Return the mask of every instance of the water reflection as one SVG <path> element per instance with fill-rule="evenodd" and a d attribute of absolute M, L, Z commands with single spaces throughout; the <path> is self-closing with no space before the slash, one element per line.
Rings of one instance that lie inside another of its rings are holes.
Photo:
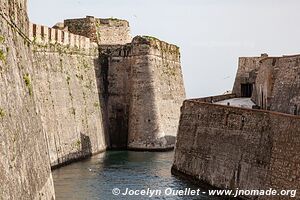
<path fill-rule="evenodd" d="M 122 196 L 112 196 L 112 188 L 119 188 L 123 193 L 127 188 L 140 190 L 149 188 L 154 190 L 159 189 L 164 190 L 165 188 L 180 189 L 190 188 L 197 189 L 197 187 L 186 181 L 177 178 L 171 175 L 170 170 L 172 164 L 173 152 L 142 152 L 120 151 L 111 151 L 95 156 L 87 160 L 81 161 L 53 171 L 53 173 L 57 200 L 65 200 L 69 199 L 76 200 L 85 200 L 102 199 L 106 200 L 133 199 L 147 199 L 147 197 Z M 195 197 L 158 196 L 150 198 L 152 199 L 213 199 L 202 196 Z"/>

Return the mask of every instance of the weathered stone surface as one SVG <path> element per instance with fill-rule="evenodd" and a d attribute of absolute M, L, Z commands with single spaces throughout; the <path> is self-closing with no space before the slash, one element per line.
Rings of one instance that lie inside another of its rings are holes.
<path fill-rule="evenodd" d="M 241 90 L 241 84 L 245 84 L 248 83 L 253 84 L 255 83 L 256 73 L 258 70 L 260 66 L 259 61 L 265 58 L 265 56 L 261 56 L 263 57 L 239 57 L 238 68 L 232 92 L 234 95 L 235 93 L 237 97 L 242 97 Z"/>
<path fill-rule="evenodd" d="M 240 189 L 298 189 L 300 188 L 299 156 L 297 156 L 300 149 L 299 145 L 300 119 L 298 116 L 294 116 L 267 111 L 263 111 L 218 105 L 191 100 L 186 100 L 181 110 L 181 116 L 177 139 L 173 172 L 180 172 L 191 176 L 200 181 L 219 188 Z M 290 199 L 290 197 L 278 196 L 271 199 Z M 260 199 L 269 199 L 269 197 L 260 197 Z"/>
<path fill-rule="evenodd" d="M 110 137 L 110 148 L 127 148 L 128 134 L 128 129 L 129 111 L 130 101 L 131 79 L 131 58 L 129 55 L 130 45 L 101 45 L 100 49 L 101 68 L 101 72 L 97 73 L 99 75 L 97 78 L 99 83 L 103 84 L 98 86 L 103 88 L 102 96 L 104 100 L 106 107 L 108 134 Z"/>
<path fill-rule="evenodd" d="M 124 20 L 112 19 L 99 19 L 88 17 L 84 19 L 66 20 L 64 24 L 58 24 L 53 28 L 29 23 L 27 18 L 26 1 L 18 0 L 11 1 L 0 1 L 1 15 L 0 26 L 0 90 L 1 94 L 0 105 L 0 129 L 1 133 L 0 164 L 0 199 L 54 199 L 54 191 L 49 162 L 54 167 L 105 150 L 110 139 L 118 139 L 112 142 L 117 147 L 124 145 L 131 148 L 154 149 L 165 149 L 174 147 L 177 125 L 179 117 L 179 108 L 185 96 L 180 63 L 179 48 L 150 37 L 136 37 L 132 44 L 128 22 Z"/>
<path fill-rule="evenodd" d="M 34 62 L 34 73 L 36 77 L 33 82 L 36 87 L 34 91 L 37 97 L 37 102 L 39 107 L 44 129 L 46 133 L 46 140 L 48 144 L 50 159 L 52 167 L 94 154 L 106 150 L 108 138 L 105 135 L 102 119 L 102 106 L 99 98 L 95 73 L 95 68 L 99 67 L 98 55 L 86 55 L 79 51 L 74 51 L 59 45 L 52 47 L 48 46 L 40 47 L 36 47 L 33 54 Z"/>
<path fill-rule="evenodd" d="M 296 55 L 294 56 L 286 56 L 274 58 L 270 58 L 262 60 L 260 65 L 259 76 L 256 82 L 256 87 L 260 89 L 260 91 L 257 90 L 258 102 L 259 106 L 263 104 L 265 108 L 275 111 L 286 113 L 299 115 L 300 111 L 300 74 L 299 76 L 300 68 L 300 55 Z M 262 100 L 265 103 L 261 103 Z"/>
<path fill-rule="evenodd" d="M 69 28 L 67 29 L 72 33 L 88 37 L 94 42 L 98 43 L 100 45 L 113 45 L 130 43 L 132 39 L 131 37 L 129 23 L 128 21 L 119 19 L 112 18 L 104 19 L 95 18 L 91 16 L 87 16 L 86 18 L 76 19 L 68 19 L 64 21 L 64 26 Z"/>
<path fill-rule="evenodd" d="M 132 52 L 133 56 L 132 65 L 132 77 L 131 100 L 129 116 L 129 126 L 128 147 L 139 149 L 160 149 L 173 148 L 180 114 L 180 107 L 185 97 L 185 93 L 181 68 L 179 48 L 177 46 L 166 43 L 150 37 L 135 37 L 132 43 Z"/>
<path fill-rule="evenodd" d="M 107 104 L 109 124 L 109 134 L 111 137 L 111 145 L 114 147 L 126 147 L 134 149 L 154 149 L 158 150 L 163 149 L 173 148 L 178 124 L 180 107 L 185 96 L 185 93 L 180 63 L 180 55 L 178 47 L 166 43 L 150 37 L 142 37 L 138 36 L 133 39 L 132 43 L 124 45 L 101 45 L 100 48 L 102 60 L 102 69 L 106 75 L 104 83 L 106 96 L 104 94 Z"/>
<path fill-rule="evenodd" d="M 253 85 L 252 100 L 262 109 L 270 110 L 285 113 L 298 115 L 300 112 L 300 86 L 299 75 L 300 65 L 299 63 L 300 55 L 290 55 L 292 56 L 274 57 L 269 57 L 265 56 L 259 57 L 244 57 L 239 59 L 239 66 L 234 85 L 233 92 L 236 96 L 241 97 L 241 84 L 249 84 Z"/>
<path fill-rule="evenodd" d="M 43 129 L 38 107 L 36 95 L 33 91 L 35 86 L 32 82 L 35 77 L 29 45 L 28 34 L 28 20 L 25 0 L 1 0 L 0 4 L 0 86 L 0 178 L 1 182 L 0 187 L 0 200 L 13 199 L 22 199 L 26 200 L 39 199 L 55 199 L 52 177 L 49 164 L 49 158 L 45 141 L 45 133 Z"/>

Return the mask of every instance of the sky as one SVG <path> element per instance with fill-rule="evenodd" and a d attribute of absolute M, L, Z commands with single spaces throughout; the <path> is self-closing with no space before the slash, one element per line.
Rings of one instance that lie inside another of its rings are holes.
<path fill-rule="evenodd" d="M 125 19 L 130 22 L 132 36 L 139 35 L 149 35 L 179 46 L 181 51 L 181 61 L 187 98 L 194 98 L 221 94 L 232 89 L 238 65 L 238 57 L 253 56 L 258 56 L 262 53 L 267 53 L 271 56 L 287 55 L 300 53 L 300 28 L 299 24 L 300 14 L 300 0 L 189 0 L 50 0 L 28 0 L 29 17 L 31 22 L 46 25 L 51 27 L 55 24 L 69 18 L 81 18 L 87 15 L 103 18 L 111 17 Z"/>

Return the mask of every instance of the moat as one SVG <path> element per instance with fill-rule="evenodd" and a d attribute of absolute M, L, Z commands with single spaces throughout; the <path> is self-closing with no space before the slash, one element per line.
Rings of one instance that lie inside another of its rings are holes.
<path fill-rule="evenodd" d="M 108 151 L 108 152 L 95 156 L 89 159 L 60 168 L 53 171 L 53 175 L 55 187 L 56 197 L 59 200 L 74 199 L 82 200 L 105 199 L 141 199 L 141 196 L 134 197 L 132 196 L 116 196 L 112 195 L 112 188 L 118 188 L 124 193 L 126 188 L 140 190 L 149 188 L 152 189 L 162 189 L 166 188 L 179 189 L 183 189 L 188 188 L 197 189 L 197 186 L 193 185 L 185 180 L 180 179 L 172 175 L 170 171 L 172 165 L 174 152 L 143 152 L 121 151 Z M 194 197 L 156 196 L 151 199 L 218 199 L 216 198 L 209 198 L 204 196 Z"/>

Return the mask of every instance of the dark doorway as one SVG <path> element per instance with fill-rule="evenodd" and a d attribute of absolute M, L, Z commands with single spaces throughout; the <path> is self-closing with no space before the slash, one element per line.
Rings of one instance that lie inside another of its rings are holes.
<path fill-rule="evenodd" d="M 128 132 L 128 128 L 127 123 L 128 125 L 128 119 L 127 114 L 126 114 L 124 109 L 123 108 L 119 108 L 114 111 L 116 112 L 112 112 L 112 116 L 110 118 L 109 130 L 110 140 L 110 145 L 111 149 L 125 149 L 127 148 Z"/>
<path fill-rule="evenodd" d="M 248 83 L 246 84 L 241 84 L 241 97 L 250 97 L 252 96 L 253 86 L 252 84 Z"/>

